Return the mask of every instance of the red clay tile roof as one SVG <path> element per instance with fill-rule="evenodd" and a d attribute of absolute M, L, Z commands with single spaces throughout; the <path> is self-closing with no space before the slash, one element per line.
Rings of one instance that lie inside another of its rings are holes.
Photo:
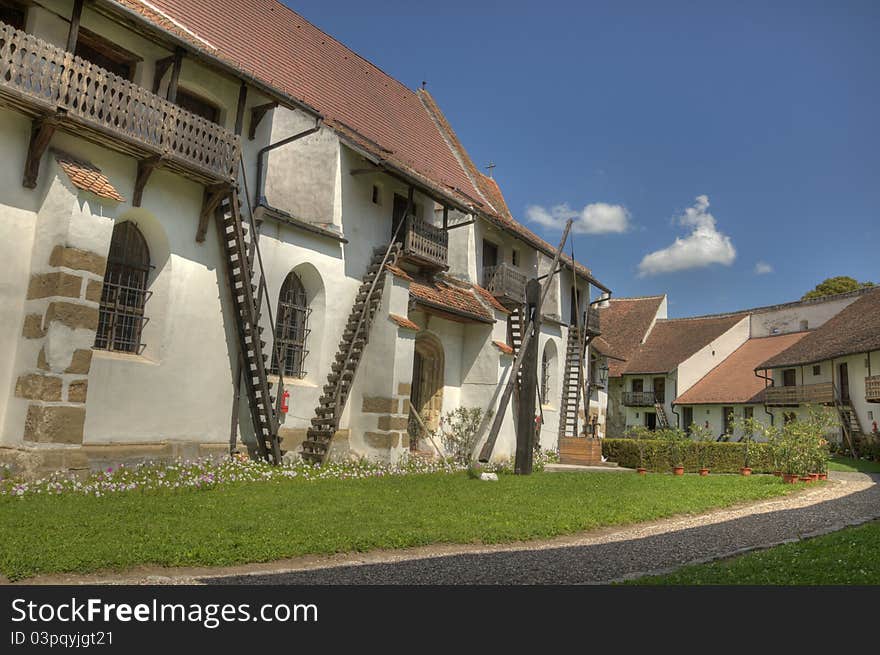
<path fill-rule="evenodd" d="M 617 360 L 622 362 L 626 359 L 614 352 L 614 349 L 603 336 L 598 336 L 591 341 L 590 346 L 593 349 L 599 354 L 607 358 Z"/>
<path fill-rule="evenodd" d="M 454 285 L 442 280 L 415 280 L 410 285 L 410 295 L 418 303 L 478 321 L 490 323 L 494 322 L 494 316 L 478 298 L 474 289 Z"/>
<path fill-rule="evenodd" d="M 476 292 L 493 308 L 506 314 L 511 314 L 512 312 L 501 304 L 488 290 L 478 285 L 474 284 L 473 287 Z"/>
<path fill-rule="evenodd" d="M 78 188 L 101 197 L 121 202 L 126 202 L 99 168 L 88 162 L 78 159 L 67 153 L 55 150 L 53 153 L 57 161 L 74 185 Z"/>
<path fill-rule="evenodd" d="M 663 300 L 663 296 L 649 296 L 651 297 L 611 299 L 608 307 L 599 307 L 600 325 L 603 340 L 609 345 L 610 351 L 616 356 L 625 360 L 633 355 L 651 326 Z M 620 377 L 626 367 L 624 361 L 611 361 L 609 365 L 609 377 Z"/>
<path fill-rule="evenodd" d="M 400 327 L 416 331 L 420 330 L 419 326 L 415 323 L 407 318 L 393 313 L 389 313 L 389 318 L 394 322 Z"/>
<path fill-rule="evenodd" d="M 494 345 L 505 354 L 512 355 L 514 351 L 513 347 L 501 341 L 493 340 L 493 345 Z"/>
<path fill-rule="evenodd" d="M 397 277 L 412 281 L 413 279 L 407 272 L 393 264 L 386 264 L 386 269 L 393 273 Z"/>
<path fill-rule="evenodd" d="M 685 405 L 694 404 L 763 403 L 765 380 L 755 375 L 755 367 L 763 361 L 801 341 L 808 333 L 800 332 L 790 334 L 750 339 L 690 388 L 675 400 L 675 404 Z"/>
<path fill-rule="evenodd" d="M 170 19 L 177 23 L 172 31 L 226 62 L 290 96 L 300 99 L 323 114 L 325 123 L 375 156 L 416 176 L 428 186 L 469 205 L 468 199 L 477 199 L 478 192 L 447 144 L 417 94 L 276 0 L 228 0 L 208 3 L 203 0 L 150 0 L 149 4 L 167 17 L 160 17 L 135 0 L 115 0 L 168 30 Z"/>
<path fill-rule="evenodd" d="M 756 365 L 757 369 L 765 369 L 814 363 L 851 354 L 857 354 L 880 350 L 880 287 L 862 296 L 803 339 L 784 351 Z"/>
<path fill-rule="evenodd" d="M 730 329 L 748 315 L 738 314 L 736 315 L 688 318 L 682 319 L 658 319 L 645 342 L 641 344 L 626 364 L 624 374 L 667 373 L 673 370 L 681 363 Z"/>

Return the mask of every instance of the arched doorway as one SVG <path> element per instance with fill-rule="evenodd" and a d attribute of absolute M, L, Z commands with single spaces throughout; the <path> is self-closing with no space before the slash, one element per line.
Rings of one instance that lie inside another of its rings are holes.
<path fill-rule="evenodd" d="M 444 355 L 442 346 L 437 338 L 428 334 L 422 334 L 416 338 L 413 366 L 410 401 L 418 413 L 428 430 L 436 430 L 439 424 L 442 407 L 444 380 Z M 419 442 L 426 438 L 418 422 L 410 411 L 410 417 L 408 430 L 410 438 L 410 450 L 419 450 Z"/>

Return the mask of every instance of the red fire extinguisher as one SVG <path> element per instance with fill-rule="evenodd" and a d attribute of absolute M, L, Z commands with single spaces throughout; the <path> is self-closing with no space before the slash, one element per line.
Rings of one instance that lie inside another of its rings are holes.
<path fill-rule="evenodd" d="M 289 405 L 288 401 L 289 401 L 290 394 L 288 390 L 284 390 L 281 399 L 280 411 L 284 414 L 288 413 L 289 409 Z"/>

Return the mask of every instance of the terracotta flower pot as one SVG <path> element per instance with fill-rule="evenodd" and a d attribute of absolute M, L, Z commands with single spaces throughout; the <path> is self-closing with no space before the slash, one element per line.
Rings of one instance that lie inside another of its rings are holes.
<path fill-rule="evenodd" d="M 819 480 L 827 480 L 828 476 L 827 472 L 825 473 L 819 473 L 818 476 L 819 476 Z"/>
<path fill-rule="evenodd" d="M 637 470 L 638 474 L 641 475 L 646 475 L 647 470 L 646 469 L 642 467 L 638 467 Z"/>
<path fill-rule="evenodd" d="M 748 467 L 742 467 L 741 470 L 741 475 L 746 476 L 750 476 L 752 472 L 752 469 Z"/>
<path fill-rule="evenodd" d="M 812 481 L 815 481 L 819 480 L 819 473 L 810 473 L 809 475 Z"/>
<path fill-rule="evenodd" d="M 709 473 L 709 469 L 707 468 L 703 468 L 699 469 L 699 475 L 702 476 L 707 476 Z"/>
<path fill-rule="evenodd" d="M 778 477 L 782 477 L 783 475 L 782 471 L 774 471 L 773 470 L 772 475 Z"/>
<path fill-rule="evenodd" d="M 684 475 L 684 467 L 682 466 L 675 466 L 674 468 L 673 466 L 673 471 L 674 475 L 679 476 Z"/>
<path fill-rule="evenodd" d="M 783 483 L 790 484 L 795 484 L 798 480 L 798 475 L 789 473 L 782 473 Z"/>
<path fill-rule="evenodd" d="M 808 475 L 804 476 L 800 476 L 799 480 L 806 483 L 810 483 L 814 480 Z"/>

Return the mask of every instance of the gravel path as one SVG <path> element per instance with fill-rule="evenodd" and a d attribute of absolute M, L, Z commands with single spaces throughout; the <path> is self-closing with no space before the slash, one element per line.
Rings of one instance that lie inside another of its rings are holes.
<path fill-rule="evenodd" d="M 496 547 L 459 547 L 472 552 L 415 558 L 411 555 L 379 554 L 386 561 L 341 565 L 313 563 L 305 569 L 216 577 L 189 578 L 191 582 L 209 584 L 601 584 L 671 570 L 684 565 L 712 560 L 836 530 L 880 517 L 880 477 L 861 474 L 832 474 L 836 483 L 789 498 L 777 499 L 742 507 L 607 530 L 534 544 L 519 544 Z M 360 560 L 370 562 L 370 556 L 359 555 Z"/>

